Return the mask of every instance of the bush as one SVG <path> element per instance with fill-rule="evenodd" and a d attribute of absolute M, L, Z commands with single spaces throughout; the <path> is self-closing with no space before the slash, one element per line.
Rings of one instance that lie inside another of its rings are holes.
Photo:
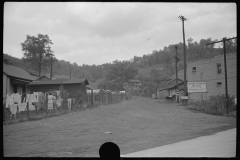
<path fill-rule="evenodd" d="M 208 100 L 204 101 L 199 101 L 194 103 L 190 103 L 193 107 L 188 109 L 194 109 L 198 111 L 202 111 L 206 113 L 209 113 L 215 115 L 225 115 L 226 113 L 226 105 L 225 100 L 226 102 L 225 94 L 221 94 L 223 95 L 216 95 L 210 96 Z M 228 112 L 236 111 L 236 106 L 234 104 L 234 96 L 228 96 Z"/>

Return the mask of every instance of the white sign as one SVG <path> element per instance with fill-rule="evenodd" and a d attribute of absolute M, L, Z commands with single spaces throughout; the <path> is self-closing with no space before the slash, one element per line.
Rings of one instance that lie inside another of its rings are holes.
<path fill-rule="evenodd" d="M 181 96 L 180 99 L 188 99 L 188 96 Z"/>
<path fill-rule="evenodd" d="M 188 93 L 194 93 L 203 92 L 207 92 L 206 87 L 206 82 L 187 82 L 188 88 Z"/>

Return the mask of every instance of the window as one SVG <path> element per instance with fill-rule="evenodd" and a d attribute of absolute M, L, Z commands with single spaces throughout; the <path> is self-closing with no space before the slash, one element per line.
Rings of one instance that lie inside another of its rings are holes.
<path fill-rule="evenodd" d="M 221 63 L 218 63 L 217 66 L 217 72 L 218 74 L 222 73 L 221 67 Z"/>
<path fill-rule="evenodd" d="M 192 67 L 192 72 L 196 72 L 196 67 Z"/>

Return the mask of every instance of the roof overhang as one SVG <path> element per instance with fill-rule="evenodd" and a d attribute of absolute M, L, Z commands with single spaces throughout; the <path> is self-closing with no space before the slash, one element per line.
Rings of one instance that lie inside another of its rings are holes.
<path fill-rule="evenodd" d="M 24 84 L 29 83 L 32 81 L 26 80 L 25 80 L 17 78 L 12 77 L 11 83 L 14 84 Z"/>
<path fill-rule="evenodd" d="M 21 81 L 32 82 L 33 80 L 28 79 L 24 79 L 17 77 L 16 77 L 9 75 L 5 72 L 4 72 L 7 76 L 13 79 L 15 79 Z"/>

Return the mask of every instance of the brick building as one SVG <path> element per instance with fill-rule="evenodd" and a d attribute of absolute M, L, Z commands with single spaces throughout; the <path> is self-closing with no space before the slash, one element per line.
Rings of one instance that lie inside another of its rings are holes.
<path fill-rule="evenodd" d="M 224 61 L 224 57 L 223 55 L 219 55 L 212 58 L 208 59 L 191 62 L 187 63 L 187 80 L 190 82 L 198 82 L 202 81 L 206 82 L 206 86 L 207 92 L 205 93 L 190 93 L 189 96 L 189 101 L 193 101 L 204 100 L 208 99 L 210 95 L 226 94 L 225 93 L 225 76 Z M 227 72 L 228 90 L 228 94 L 237 97 L 237 69 L 237 62 L 236 53 L 228 53 L 230 54 L 226 54 Z"/>

